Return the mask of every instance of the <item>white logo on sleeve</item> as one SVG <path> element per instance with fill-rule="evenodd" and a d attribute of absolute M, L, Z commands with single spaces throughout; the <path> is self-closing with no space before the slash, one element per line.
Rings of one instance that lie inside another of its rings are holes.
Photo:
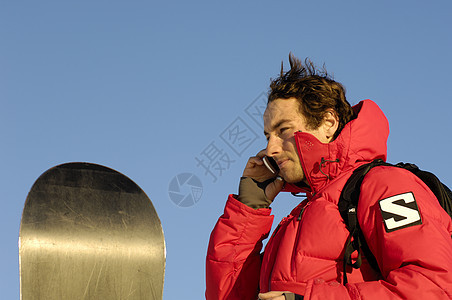
<path fill-rule="evenodd" d="M 382 213 L 386 231 L 390 232 L 411 226 L 422 224 L 422 222 L 418 207 L 416 201 L 412 192 L 408 192 L 390 197 L 379 201 L 380 208 Z"/>

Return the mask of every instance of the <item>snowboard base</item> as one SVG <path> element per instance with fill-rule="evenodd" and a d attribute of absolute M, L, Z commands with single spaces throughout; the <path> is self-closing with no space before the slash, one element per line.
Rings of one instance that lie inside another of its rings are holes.
<path fill-rule="evenodd" d="M 21 299 L 162 299 L 165 262 L 165 243 L 160 220 L 150 200 L 136 184 L 125 176 L 111 169 L 99 165 L 84 163 L 69 163 L 52 168 L 38 178 L 27 197 L 21 222 L 19 242 L 20 276 Z"/>

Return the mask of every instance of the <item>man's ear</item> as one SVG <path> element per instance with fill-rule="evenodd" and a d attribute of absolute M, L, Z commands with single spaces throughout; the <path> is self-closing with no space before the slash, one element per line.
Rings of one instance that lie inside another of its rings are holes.
<path fill-rule="evenodd" d="M 329 143 L 330 142 L 332 141 L 335 134 L 338 128 L 339 124 L 339 119 L 336 112 L 332 109 L 328 109 L 324 115 L 324 119 L 322 125 L 325 136 Z"/>

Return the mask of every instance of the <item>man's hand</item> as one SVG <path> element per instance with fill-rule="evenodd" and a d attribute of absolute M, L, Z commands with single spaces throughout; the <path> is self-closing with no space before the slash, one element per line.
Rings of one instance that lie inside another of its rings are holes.
<path fill-rule="evenodd" d="M 256 156 L 249 158 L 243 173 L 243 177 L 248 177 L 253 179 L 259 182 L 263 182 L 270 179 L 276 178 L 266 186 L 265 190 L 265 194 L 269 201 L 273 201 L 274 199 L 284 186 L 284 180 L 280 177 L 276 177 L 271 171 L 267 169 L 262 159 L 265 155 L 266 151 L 265 149 L 259 152 Z"/>
<path fill-rule="evenodd" d="M 277 291 L 272 291 L 270 292 L 264 293 L 260 293 L 258 297 L 262 300 L 285 300 L 285 296 L 283 294 L 287 292 Z"/>

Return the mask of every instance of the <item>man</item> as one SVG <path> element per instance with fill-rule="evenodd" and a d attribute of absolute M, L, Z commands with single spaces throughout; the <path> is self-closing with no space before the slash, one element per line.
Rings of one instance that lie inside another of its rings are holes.
<path fill-rule="evenodd" d="M 219 219 L 211 235 L 206 262 L 206 299 L 306 299 L 452 299 L 452 222 L 426 185 L 407 170 L 384 166 L 375 167 L 366 176 L 362 184 L 358 209 L 358 220 L 368 245 L 379 265 L 379 271 L 374 270 L 364 258 L 360 269 L 347 268 L 348 283 L 343 286 L 342 277 L 344 249 L 349 233 L 337 207 L 339 196 L 347 180 L 356 168 L 375 159 L 386 159 L 386 142 L 389 131 L 386 118 L 374 102 L 366 100 L 353 107 L 346 101 L 344 87 L 330 78 L 326 72 L 319 72 L 309 60 L 304 65 L 290 54 L 290 70 L 272 81 L 264 118 L 264 130 L 268 141 L 267 148 L 248 160 L 239 187 L 239 194 L 229 196 L 224 213 Z M 290 215 L 282 220 L 272 235 L 262 256 L 262 241 L 268 236 L 273 220 L 269 206 L 280 191 L 285 191 L 306 193 L 307 199 L 294 208 Z M 264 155 L 273 158 L 281 171 L 276 176 L 266 168 L 263 162 Z M 385 203 L 402 212 L 387 216 L 379 207 Z M 402 204 L 410 202 L 409 214 Z M 387 222 L 392 222 L 392 227 L 388 230 Z"/>

